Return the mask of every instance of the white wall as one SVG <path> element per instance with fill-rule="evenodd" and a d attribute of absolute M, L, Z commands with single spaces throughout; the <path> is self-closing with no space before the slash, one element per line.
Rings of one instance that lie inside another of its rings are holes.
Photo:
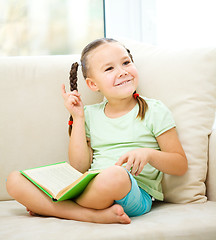
<path fill-rule="evenodd" d="M 162 46 L 177 47 L 203 47 L 216 46 L 216 0 L 105 0 L 106 22 L 106 36 L 116 38 L 128 38 Z"/>
<path fill-rule="evenodd" d="M 166 46 L 182 46 L 195 47 L 216 46 L 216 0 L 160 0 L 157 3 L 157 41 L 159 45 Z M 169 6 L 169 9 L 166 8 Z"/>

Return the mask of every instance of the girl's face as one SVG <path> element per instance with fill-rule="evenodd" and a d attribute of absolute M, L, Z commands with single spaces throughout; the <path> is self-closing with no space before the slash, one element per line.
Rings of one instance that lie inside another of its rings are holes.
<path fill-rule="evenodd" d="M 131 96 L 136 89 L 138 84 L 138 75 L 137 70 L 134 64 L 131 60 L 126 49 L 122 45 L 118 43 L 104 43 L 95 49 L 89 54 L 87 58 L 88 68 L 88 77 L 86 78 L 87 84 L 93 91 L 100 91 L 107 99 L 109 102 L 109 99 L 120 99 L 125 98 Z"/>

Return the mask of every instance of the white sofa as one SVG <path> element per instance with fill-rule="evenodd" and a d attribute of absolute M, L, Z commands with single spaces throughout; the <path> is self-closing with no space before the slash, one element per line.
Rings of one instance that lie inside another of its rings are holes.
<path fill-rule="evenodd" d="M 171 110 L 177 125 L 178 134 L 188 159 L 189 165 L 188 173 L 181 177 L 164 175 L 163 186 L 165 197 L 165 202 L 155 202 L 151 212 L 143 216 L 133 218 L 130 225 L 110 224 L 106 225 L 80 222 L 49 217 L 35 217 L 29 216 L 24 207 L 9 197 L 5 185 L 7 176 L 11 171 L 24 169 L 61 161 L 67 160 L 68 135 L 67 130 L 68 114 L 64 106 L 60 90 L 62 82 L 68 86 L 69 69 L 72 63 L 79 59 L 79 55 L 26 57 L 0 57 L 0 66 L 0 170 L 0 239 L 10 240 L 15 239 L 53 239 L 108 239 L 126 240 L 131 239 L 170 239 L 197 239 L 216 239 L 216 131 L 212 128 L 215 116 L 216 104 L 216 49 L 191 49 L 177 50 L 161 49 L 141 43 L 126 42 L 127 47 L 131 50 L 140 75 L 140 82 L 138 93 L 145 96 L 162 100 Z M 93 93 L 88 90 L 79 72 L 78 88 L 85 104 L 91 104 L 102 100 L 104 98 L 99 94 Z"/>

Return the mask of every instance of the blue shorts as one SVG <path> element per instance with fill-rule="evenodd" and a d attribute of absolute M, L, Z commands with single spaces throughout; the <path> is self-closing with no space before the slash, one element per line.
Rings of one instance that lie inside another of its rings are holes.
<path fill-rule="evenodd" d="M 126 214 L 130 217 L 139 216 L 144 214 L 150 211 L 151 209 L 152 203 L 152 199 L 150 195 L 145 191 L 141 188 L 139 187 L 135 179 L 132 175 L 131 173 L 130 173 L 126 170 L 128 172 L 131 182 L 131 189 L 129 193 L 123 198 L 121 200 L 117 200 L 114 202 L 122 206 Z"/>

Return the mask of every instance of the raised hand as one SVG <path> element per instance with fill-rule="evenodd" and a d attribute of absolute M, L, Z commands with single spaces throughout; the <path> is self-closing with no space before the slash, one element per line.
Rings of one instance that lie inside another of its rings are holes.
<path fill-rule="evenodd" d="M 73 119 L 79 118 L 83 118 L 84 116 L 84 110 L 82 101 L 79 93 L 75 90 L 71 92 L 66 92 L 65 86 L 66 85 L 62 84 L 62 89 L 61 87 L 62 92 L 62 96 L 64 100 L 64 104 L 67 109 L 71 115 L 72 115 Z"/>

